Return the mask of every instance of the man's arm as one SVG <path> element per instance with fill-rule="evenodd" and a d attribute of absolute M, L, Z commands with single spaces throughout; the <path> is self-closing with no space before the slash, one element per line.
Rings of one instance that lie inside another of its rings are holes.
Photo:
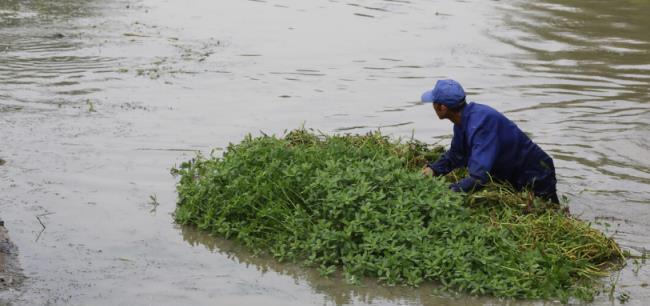
<path fill-rule="evenodd" d="M 452 140 L 451 144 L 450 149 L 441 156 L 436 162 L 427 164 L 427 168 L 430 168 L 433 172 L 432 174 L 435 176 L 440 176 L 445 175 L 457 168 L 463 166 L 464 152 L 465 151 L 462 146 L 462 142 L 460 138 L 460 133 L 455 131 Z M 426 170 L 426 168 L 422 171 Z"/>
<path fill-rule="evenodd" d="M 469 175 L 460 181 L 450 186 L 451 189 L 458 192 L 468 192 L 487 183 L 490 180 L 489 173 L 492 169 L 497 156 L 499 152 L 499 142 L 497 134 L 497 127 L 491 124 L 483 124 L 471 137 L 471 152 L 468 164 L 468 171 Z"/>

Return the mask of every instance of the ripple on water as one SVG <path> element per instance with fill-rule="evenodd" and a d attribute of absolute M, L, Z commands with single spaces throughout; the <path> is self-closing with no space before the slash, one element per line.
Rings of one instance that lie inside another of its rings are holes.
<path fill-rule="evenodd" d="M 87 16 L 92 9 L 92 1 L 81 4 L 74 1 L 64 0 L 37 4 L 31 2 L 19 3 L 12 1 L 0 3 L 0 41 L 0 68 L 0 83 L 9 93 L 7 100 L 21 103 L 28 101 L 34 102 L 34 94 L 42 96 L 44 100 L 53 101 L 52 96 L 73 96 L 86 95 L 100 91 L 101 78 L 97 78 L 96 74 L 113 70 L 120 59 L 93 55 L 96 51 L 88 51 L 88 43 L 80 39 L 80 32 L 70 20 L 65 23 L 57 22 L 59 18 L 65 19 L 75 16 Z M 7 17 L 14 21 L 8 23 Z"/>
<path fill-rule="evenodd" d="M 25 33 L 0 33 L 0 49 L 6 52 L 10 52 L 14 51 L 22 54 L 29 53 L 43 53 L 50 52 L 54 53 L 75 50 L 81 47 L 81 43 L 68 35 L 52 30 L 46 29 L 37 34 Z"/>
<path fill-rule="evenodd" d="M 0 76 L 0 79 L 9 82 L 10 80 L 19 81 L 27 80 L 33 83 L 41 82 L 41 79 L 48 79 L 77 74 L 92 73 L 96 71 L 104 70 L 114 66 L 118 59 L 92 56 L 74 56 L 53 56 L 41 57 L 7 56 L 0 60 L 0 64 L 5 68 Z"/>

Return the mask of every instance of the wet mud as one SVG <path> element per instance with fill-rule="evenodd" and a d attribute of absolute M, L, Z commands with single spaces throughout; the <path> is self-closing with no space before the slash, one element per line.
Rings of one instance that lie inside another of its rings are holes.
<path fill-rule="evenodd" d="M 18 260 L 18 251 L 15 245 L 10 240 L 6 229 L 4 226 L 4 222 L 0 220 L 0 291 L 11 290 L 17 289 L 22 283 L 24 279 Z M 0 298 L 0 305 L 4 302 Z"/>
<path fill-rule="evenodd" d="M 10 233 L 25 279 L 20 287 L 0 291 L 0 302 L 15 305 L 216 305 L 554 305 L 555 301 L 508 301 L 439 293 L 433 283 L 418 288 L 384 287 L 370 280 L 355 288 L 336 278 L 324 279 L 308 268 L 254 256 L 229 242 L 174 225 L 175 181 L 168 170 L 199 152 L 206 154 L 250 133 L 277 133 L 304 125 L 327 132 L 360 133 L 379 128 L 386 134 L 448 145 L 452 131 L 451 123 L 438 120 L 428 107 L 418 105 L 419 95 L 438 78 L 453 77 L 465 86 L 470 100 L 488 104 L 506 113 L 556 160 L 559 192 L 570 200 L 571 212 L 614 238 L 624 249 L 641 256 L 650 248 L 650 162 L 647 157 L 650 146 L 650 45 L 647 1 L 624 0 L 615 2 L 562 0 L 526 1 L 389 1 L 367 0 L 350 3 L 335 1 L 195 1 L 191 4 L 148 0 L 72 1 L 0 0 L 0 213 Z M 631 258 L 624 269 L 602 279 L 605 287 L 593 305 L 622 304 L 620 297 L 630 296 L 624 305 L 643 305 L 650 296 L 650 270 L 645 260 Z"/>

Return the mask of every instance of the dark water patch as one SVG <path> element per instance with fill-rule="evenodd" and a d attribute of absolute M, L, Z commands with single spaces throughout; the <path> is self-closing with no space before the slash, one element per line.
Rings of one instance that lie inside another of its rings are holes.
<path fill-rule="evenodd" d="M 408 122 L 404 122 L 392 124 L 380 125 L 375 126 L 361 125 L 344 127 L 340 127 L 333 130 L 337 132 L 365 129 L 374 129 L 387 128 L 396 127 L 414 124 L 414 122 L 410 121 Z M 375 118 L 378 116 L 367 115 L 366 118 Z"/>
<path fill-rule="evenodd" d="M 74 81 L 57 81 L 59 82 L 55 82 L 47 84 L 44 86 L 60 87 L 67 86 L 71 86 L 78 85 L 81 83 Z"/>
<path fill-rule="evenodd" d="M 271 272 L 290 277 L 295 282 L 306 282 L 314 292 L 325 296 L 324 304 L 340 305 L 385 303 L 392 305 L 482 305 L 490 301 L 486 298 L 454 298 L 439 293 L 439 286 L 432 283 L 422 284 L 418 288 L 385 286 L 377 283 L 376 279 L 368 278 L 359 279 L 359 284 L 347 284 L 344 276 L 340 272 L 330 277 L 322 277 L 317 269 L 298 264 L 281 262 L 267 255 L 254 254 L 250 250 L 239 243 L 210 235 L 190 226 L 180 226 L 181 232 L 184 241 L 192 246 L 202 246 L 211 252 L 223 255 L 231 261 L 239 265 L 251 267 L 263 274 Z M 231 277 L 229 274 L 222 277 Z"/>
<path fill-rule="evenodd" d="M 326 118 L 341 117 L 347 117 L 350 115 L 348 114 L 333 114 L 325 116 Z"/>
<path fill-rule="evenodd" d="M 296 69 L 297 72 L 306 73 L 319 73 L 320 71 L 321 70 L 311 69 Z"/>
<path fill-rule="evenodd" d="M 161 151 L 180 152 L 196 152 L 198 153 L 199 151 L 195 149 L 173 148 L 137 148 L 134 150 L 143 151 Z M 222 150 L 222 148 L 214 148 L 214 150 Z"/>
<path fill-rule="evenodd" d="M 404 68 L 415 69 L 419 69 L 424 68 L 424 67 L 417 65 L 399 65 L 401 66 L 396 66 L 396 68 Z"/>
<path fill-rule="evenodd" d="M 31 81 L 12 80 L 9 79 L 7 80 L 2 82 L 3 84 L 10 85 L 32 85 L 35 83 Z M 1 76 L 0 79 L 1 80 L 2 80 Z M 43 79 L 47 79 L 47 76 L 46 78 Z M 50 78 L 52 78 L 51 76 Z"/>
<path fill-rule="evenodd" d="M 412 79 L 430 79 L 430 77 L 420 76 L 399 76 L 395 78 L 400 79 L 407 79 L 405 80 Z"/>
<path fill-rule="evenodd" d="M 385 109 L 378 112 L 400 112 L 406 110 L 402 108 L 388 108 L 390 109 Z"/>
<path fill-rule="evenodd" d="M 270 74 L 275 75 L 290 75 L 309 76 L 323 76 L 327 75 L 323 73 L 307 72 L 270 72 Z"/>
<path fill-rule="evenodd" d="M 418 107 L 422 106 L 422 103 L 420 101 L 408 101 L 410 102 L 406 102 L 406 104 L 401 107 L 408 108 Z"/>
<path fill-rule="evenodd" d="M 122 35 L 126 37 L 133 37 L 148 38 L 152 36 L 148 35 L 139 33 L 123 33 Z"/>
<path fill-rule="evenodd" d="M 410 125 L 415 123 L 412 121 L 408 121 L 410 122 L 405 122 L 393 124 L 383 125 L 379 125 L 378 128 L 398 127 L 401 126 Z"/>
<path fill-rule="evenodd" d="M 15 105 L 10 105 L 0 104 L 0 113 L 16 112 L 19 111 L 23 109 L 23 106 Z"/>
<path fill-rule="evenodd" d="M 348 131 L 362 129 L 366 129 L 370 127 L 368 126 L 362 125 L 358 125 L 356 126 L 340 127 L 335 129 L 335 131 L 339 132 L 344 131 Z"/>
<path fill-rule="evenodd" d="M 383 8 L 377 7 L 364 6 L 362 7 L 369 10 L 385 12 L 389 12 L 389 10 Z"/>
<path fill-rule="evenodd" d="M 406 0 L 384 0 L 382 1 L 389 2 L 398 3 L 409 4 L 413 2 Z"/>
<path fill-rule="evenodd" d="M 361 13 L 354 13 L 355 16 L 357 16 L 369 18 L 375 18 L 375 16 Z"/>
<path fill-rule="evenodd" d="M 82 89 L 63 91 L 57 91 L 54 93 L 58 95 L 75 96 L 81 96 L 88 95 L 93 93 L 102 91 L 102 89 L 98 88 L 89 88 L 87 89 Z"/>
<path fill-rule="evenodd" d="M 70 75 L 65 78 L 69 79 L 79 79 L 84 77 L 84 75 L 82 74 L 72 74 L 74 75 Z"/>
<path fill-rule="evenodd" d="M 399 62 L 403 60 L 391 58 L 380 58 L 380 60 L 385 61 L 395 62 Z"/>
<path fill-rule="evenodd" d="M 566 155 L 570 155 L 575 153 L 575 150 L 569 150 L 573 148 L 570 147 L 579 147 L 575 149 L 580 149 L 583 147 L 579 146 L 573 146 L 569 145 L 566 149 L 562 148 L 552 148 L 547 150 L 547 152 L 551 153 L 553 155 L 557 154 Z M 537 143 L 540 145 L 546 145 L 543 143 Z M 584 146 L 590 148 L 592 147 L 590 146 Z"/>
<path fill-rule="evenodd" d="M 369 10 L 385 12 L 388 12 L 388 10 L 383 8 L 377 7 L 365 6 L 355 3 L 347 3 L 347 5 L 355 7 L 363 8 Z"/>

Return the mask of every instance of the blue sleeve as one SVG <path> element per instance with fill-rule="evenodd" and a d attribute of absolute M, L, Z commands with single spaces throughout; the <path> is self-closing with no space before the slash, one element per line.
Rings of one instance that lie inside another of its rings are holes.
<path fill-rule="evenodd" d="M 428 167 L 434 171 L 437 176 L 445 175 L 457 168 L 463 166 L 463 161 L 464 151 L 462 147 L 462 142 L 458 132 L 454 130 L 454 135 L 452 139 L 451 145 L 449 150 L 442 155 L 436 162 L 428 164 Z"/>
<path fill-rule="evenodd" d="M 499 143 L 498 130 L 495 123 L 486 122 L 470 136 L 471 152 L 468 163 L 468 176 L 457 183 L 451 185 L 450 188 L 456 191 L 468 192 L 476 187 L 486 184 L 490 179 L 489 173 L 492 169 L 495 161 L 499 152 Z"/>

